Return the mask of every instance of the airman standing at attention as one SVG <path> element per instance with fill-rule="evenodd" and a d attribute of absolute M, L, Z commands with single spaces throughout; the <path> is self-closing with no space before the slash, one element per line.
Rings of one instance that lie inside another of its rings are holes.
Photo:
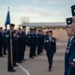
<path fill-rule="evenodd" d="M 14 40 L 13 41 L 14 33 L 14 27 L 15 25 L 14 24 L 10 24 L 10 30 L 7 31 L 6 36 L 6 42 L 8 53 L 8 71 L 11 72 L 15 72 L 17 70 L 14 70 L 14 66 L 13 62 L 14 60 L 13 59 L 13 55 L 14 57 L 13 53 L 14 49 L 13 51 L 14 47 L 13 49 L 14 42 L 13 44 Z"/>

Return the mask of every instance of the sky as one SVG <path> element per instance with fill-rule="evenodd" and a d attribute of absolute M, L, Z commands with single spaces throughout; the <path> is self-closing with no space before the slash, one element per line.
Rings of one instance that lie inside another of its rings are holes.
<path fill-rule="evenodd" d="M 22 24 L 20 23 L 24 20 L 30 22 L 65 22 L 65 20 L 67 17 L 71 17 L 72 16 L 71 13 L 71 6 L 74 5 L 75 5 L 75 0 L 0 0 L 0 26 L 4 26 L 5 22 L 8 9 L 8 5 L 10 8 L 10 13 L 11 23 L 13 23 L 17 25 Z"/>

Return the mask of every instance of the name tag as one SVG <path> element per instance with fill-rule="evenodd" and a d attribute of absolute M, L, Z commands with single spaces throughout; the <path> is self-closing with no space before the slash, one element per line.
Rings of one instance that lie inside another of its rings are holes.
<path fill-rule="evenodd" d="M 9 35 L 6 35 L 6 37 L 9 37 Z"/>

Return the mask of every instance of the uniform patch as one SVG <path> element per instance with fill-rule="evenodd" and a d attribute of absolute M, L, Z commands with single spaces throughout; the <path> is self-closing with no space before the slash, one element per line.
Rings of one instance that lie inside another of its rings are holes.
<path fill-rule="evenodd" d="M 46 42 L 49 42 L 49 40 L 46 40 Z"/>
<path fill-rule="evenodd" d="M 75 66 L 74 63 L 75 62 L 71 62 L 69 63 L 73 66 Z"/>
<path fill-rule="evenodd" d="M 44 42 L 49 42 L 49 40 L 45 40 Z"/>
<path fill-rule="evenodd" d="M 66 53 L 69 53 L 69 50 L 67 48 Z"/>

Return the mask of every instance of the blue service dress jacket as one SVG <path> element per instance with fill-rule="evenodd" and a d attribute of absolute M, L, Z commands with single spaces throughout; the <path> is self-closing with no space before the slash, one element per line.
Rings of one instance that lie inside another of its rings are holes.
<path fill-rule="evenodd" d="M 75 75 L 75 36 L 73 36 L 72 40 L 69 39 L 67 47 L 65 54 L 65 70 L 64 75 Z"/>

